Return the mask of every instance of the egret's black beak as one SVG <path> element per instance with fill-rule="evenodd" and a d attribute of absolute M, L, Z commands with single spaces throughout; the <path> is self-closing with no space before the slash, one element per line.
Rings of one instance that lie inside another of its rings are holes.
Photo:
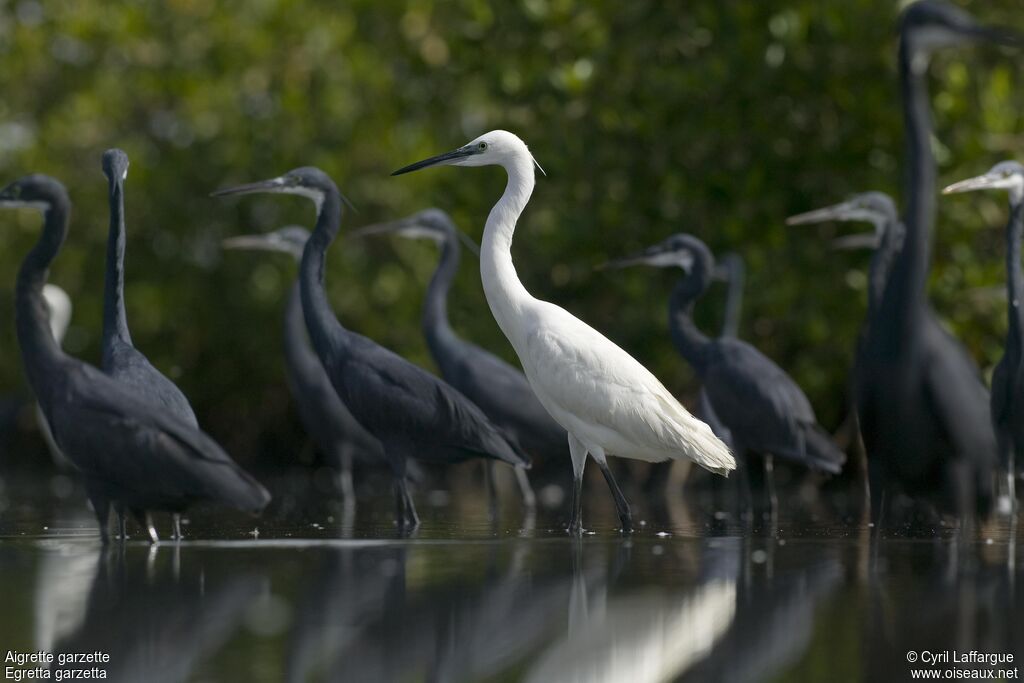
<path fill-rule="evenodd" d="M 456 235 L 463 244 L 465 248 L 478 257 L 480 256 L 480 247 L 474 240 L 460 230 L 456 230 Z"/>
<path fill-rule="evenodd" d="M 256 182 L 219 190 L 212 192 L 210 196 L 215 197 L 246 194 L 270 192 L 280 192 L 285 185 L 284 179 L 280 177 L 272 179 Z"/>
<path fill-rule="evenodd" d="M 1024 34 L 1008 28 L 1002 27 L 982 25 L 978 24 L 965 30 L 965 36 L 970 39 L 980 42 L 987 42 L 999 45 L 1013 47 L 1024 46 Z"/>
<path fill-rule="evenodd" d="M 880 244 L 880 236 L 873 232 L 868 233 L 863 233 L 847 235 L 834 239 L 831 243 L 831 248 L 835 250 L 877 249 Z"/>
<path fill-rule="evenodd" d="M 792 216 L 786 219 L 786 225 L 793 226 L 820 223 L 835 220 L 841 220 L 849 207 L 847 202 L 838 204 L 818 209 Z"/>
<path fill-rule="evenodd" d="M 13 202 L 17 202 L 20 195 L 20 188 L 16 182 L 7 185 L 2 189 L 0 189 L 0 203 Z"/>
<path fill-rule="evenodd" d="M 439 165 L 447 165 L 477 153 L 477 149 L 468 146 L 464 146 L 459 148 L 409 165 L 392 172 L 391 176 L 396 176 L 429 167 Z"/>

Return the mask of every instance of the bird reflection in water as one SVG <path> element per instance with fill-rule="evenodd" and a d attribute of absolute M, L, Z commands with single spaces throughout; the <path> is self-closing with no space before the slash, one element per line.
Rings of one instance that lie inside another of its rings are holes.
<path fill-rule="evenodd" d="M 109 663 L 104 664 L 108 681 L 160 683 L 191 680 L 198 665 L 218 652 L 238 627 L 245 612 L 257 598 L 264 582 L 260 577 L 237 572 L 237 566 L 202 562 L 191 553 L 183 562 L 176 547 L 171 553 L 133 548 L 96 553 L 94 576 L 79 625 L 53 644 L 54 668 L 84 668 L 80 663 L 59 667 L 58 660 L 60 653 L 85 653 L 98 651 L 109 655 Z M 42 572 L 39 579 L 47 580 Z"/>

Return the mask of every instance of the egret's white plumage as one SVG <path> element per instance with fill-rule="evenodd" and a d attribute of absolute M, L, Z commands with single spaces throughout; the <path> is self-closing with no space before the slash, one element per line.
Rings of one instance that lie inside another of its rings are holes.
<path fill-rule="evenodd" d="M 72 317 L 72 303 L 68 294 L 60 287 L 51 283 L 46 283 L 43 288 L 43 296 L 47 306 L 51 331 L 59 347 L 62 343 Z M 69 469 L 71 464 L 55 441 L 49 424 L 40 406 L 36 403 L 36 411 L 37 423 L 53 459 L 55 464 L 62 469 Z"/>
<path fill-rule="evenodd" d="M 519 280 L 512 261 L 510 249 L 516 224 L 533 191 L 535 162 L 524 141 L 508 131 L 491 131 L 453 152 L 405 168 L 401 172 L 438 164 L 469 166 L 500 165 L 508 172 L 508 184 L 487 218 L 481 251 L 481 275 L 486 297 L 494 317 L 516 351 L 533 390 L 554 419 L 567 430 L 577 479 L 577 495 L 588 451 L 609 478 L 604 458 L 608 454 L 654 462 L 686 457 L 708 470 L 725 475 L 735 467 L 735 459 L 705 423 L 693 417 L 647 369 L 607 338 L 560 307 L 532 297 Z M 578 526 L 578 512 L 574 512 L 573 526 Z M 620 495 L 610 480 L 618 504 Z"/>

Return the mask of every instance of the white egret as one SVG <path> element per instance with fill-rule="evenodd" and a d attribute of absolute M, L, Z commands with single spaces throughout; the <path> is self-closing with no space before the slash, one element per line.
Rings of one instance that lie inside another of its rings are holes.
<path fill-rule="evenodd" d="M 393 176 L 435 165 L 479 166 L 498 165 L 506 170 L 509 179 L 504 193 L 487 218 L 481 249 L 481 275 L 486 298 L 497 323 L 517 353 L 531 387 L 546 410 L 567 432 L 575 479 L 570 531 L 581 533 L 583 471 L 588 453 L 598 463 L 614 497 L 624 532 L 631 528 L 631 511 L 608 468 L 607 454 L 653 462 L 686 457 L 710 471 L 726 476 L 737 465 L 728 448 L 707 425 L 690 414 L 651 372 L 610 340 L 562 308 L 531 296 L 517 277 L 510 250 L 516 224 L 533 191 L 535 161 L 524 142 L 511 132 L 497 130 L 484 134 L 463 147 L 402 168 Z"/>

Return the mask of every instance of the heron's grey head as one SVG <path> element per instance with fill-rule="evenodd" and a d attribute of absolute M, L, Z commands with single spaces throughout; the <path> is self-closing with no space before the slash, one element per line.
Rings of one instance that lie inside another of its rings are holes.
<path fill-rule="evenodd" d="M 66 190 L 60 182 L 52 177 L 41 174 L 33 174 L 16 180 L 0 190 L 0 207 L 11 208 L 33 208 L 44 212 L 56 204 L 67 205 L 69 201 Z"/>
<path fill-rule="evenodd" d="M 895 203 L 889 195 L 875 191 L 869 191 L 852 196 L 844 202 L 789 217 L 786 221 L 787 226 L 813 224 L 831 221 L 860 222 L 867 222 L 872 224 L 874 228 L 873 234 L 851 236 L 837 240 L 833 245 L 838 248 L 851 248 L 863 246 L 878 246 L 886 230 L 898 217 Z"/>
<path fill-rule="evenodd" d="M 351 237 L 361 237 L 373 235 L 394 235 L 407 239 L 430 240 L 440 245 L 458 239 L 472 252 L 479 254 L 479 248 L 474 241 L 457 228 L 449 215 L 441 209 L 429 208 L 402 219 L 365 226 L 351 233 Z"/>
<path fill-rule="evenodd" d="M 58 345 L 62 343 L 70 323 L 72 312 L 72 303 L 68 294 L 60 287 L 51 283 L 46 283 L 43 288 L 42 294 L 47 307 L 51 332 Z"/>
<path fill-rule="evenodd" d="M 680 233 L 671 236 L 663 241 L 634 254 L 608 262 L 605 268 L 622 268 L 637 265 L 662 268 L 678 267 L 690 275 L 699 266 L 712 274 L 714 259 L 708 247 L 699 239 L 689 234 Z"/>
<path fill-rule="evenodd" d="M 102 168 L 104 173 L 111 185 L 126 180 L 129 164 L 129 158 L 125 152 L 116 148 L 106 150 L 102 157 Z"/>
<path fill-rule="evenodd" d="M 988 42 L 1006 45 L 1022 45 L 1021 35 L 1006 28 L 982 25 L 964 10 L 943 0 L 918 0 L 907 7 L 901 17 L 899 27 L 902 38 L 914 59 L 913 68 L 920 73 L 926 65 L 928 57 L 937 50 L 970 42 Z"/>
<path fill-rule="evenodd" d="M 326 173 L 315 167 L 301 167 L 292 170 L 281 176 L 271 179 L 220 190 L 213 192 L 212 196 L 223 196 L 258 193 L 280 193 L 297 195 L 307 197 L 314 202 L 319 212 L 327 195 L 336 192 L 351 207 L 346 198 L 338 192 L 337 186 Z"/>
<path fill-rule="evenodd" d="M 1008 191 L 1012 202 L 1017 205 L 1024 200 L 1024 166 L 1016 161 L 1011 160 L 998 163 L 990 169 L 987 173 L 952 184 L 945 188 L 942 194 L 952 194 L 987 189 L 1000 189 Z"/>
<path fill-rule="evenodd" d="M 301 259 L 305 245 L 310 236 L 310 232 L 304 227 L 293 225 L 284 227 L 269 233 L 246 235 L 225 239 L 222 244 L 227 249 L 242 250 L 271 251 L 290 254 L 297 260 Z"/>
<path fill-rule="evenodd" d="M 392 175 L 398 175 L 429 167 L 443 165 L 470 166 L 500 165 L 507 168 L 520 159 L 529 159 L 544 174 L 543 170 L 533 157 L 524 141 L 512 133 L 502 130 L 494 130 L 479 136 L 465 145 L 454 150 L 411 164 L 393 172 Z"/>

